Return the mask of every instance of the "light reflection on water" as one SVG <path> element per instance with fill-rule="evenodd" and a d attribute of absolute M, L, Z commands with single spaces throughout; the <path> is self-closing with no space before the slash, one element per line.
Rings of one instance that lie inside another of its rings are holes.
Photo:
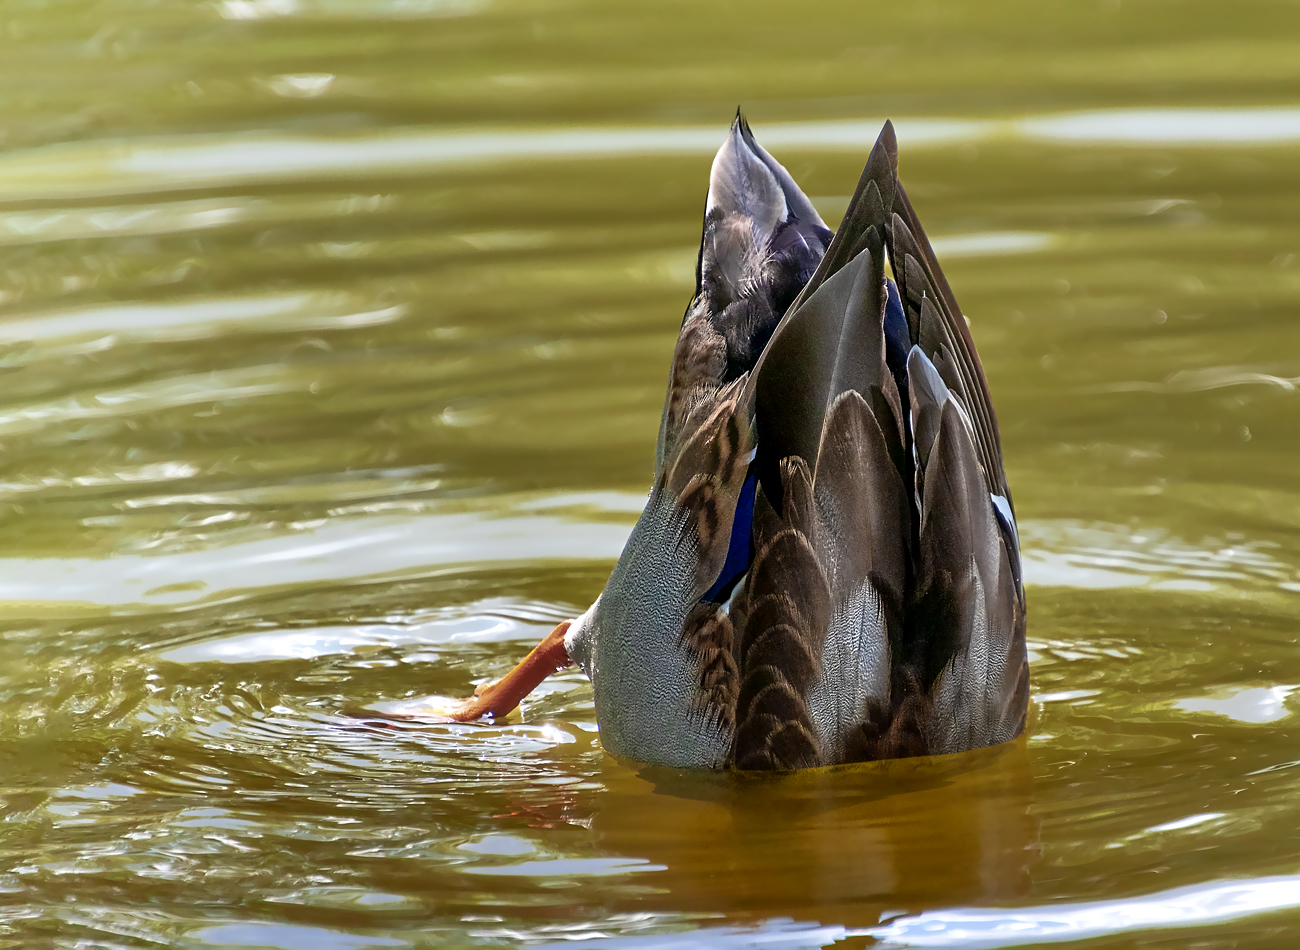
<path fill-rule="evenodd" d="M 1299 920 L 1294 791 L 1300 529 L 1294 471 L 1300 416 L 1300 218 L 1294 9 L 1239 3 L 1222 29 L 1217 6 L 946 4 L 783 9 L 758 4 L 752 31 L 727 8 L 419 0 L 252 0 L 143 7 L 108 3 L 6 10 L 0 20 L 0 81 L 24 94 L 0 100 L 0 497 L 6 541 L 0 572 L 0 945 L 352 948 L 533 944 L 635 947 L 996 946 L 1042 943 L 1276 946 Z M 707 164 L 737 103 L 831 222 L 841 214 L 883 117 L 896 119 L 904 179 L 970 320 L 996 399 L 1026 559 L 1035 699 L 1025 740 L 971 756 L 770 778 L 683 775 L 603 755 L 588 682 L 574 669 L 553 677 L 510 718 L 485 725 L 383 721 L 366 715 L 497 678 L 552 626 L 591 603 L 646 497 L 668 359 L 691 285 Z"/>
<path fill-rule="evenodd" d="M 239 332 L 323 331 L 367 327 L 400 319 L 404 308 L 397 306 L 366 310 L 356 310 L 357 302 L 344 296 L 297 294 L 204 301 L 174 301 L 164 304 L 89 307 L 76 310 L 33 315 L 0 323 L 0 343 L 50 341 L 62 338 L 100 337 L 100 348 L 121 338 L 147 342 L 162 342 L 196 340 Z"/>
<path fill-rule="evenodd" d="M 1076 904 L 1021 911 L 967 910 L 938 911 L 900 920 L 871 933 L 885 946 L 984 948 L 1073 941 L 1139 931 L 1192 928 L 1240 919 L 1252 915 L 1300 907 L 1300 876 L 1290 875 L 1239 881 L 1224 881 L 1161 892 L 1134 899 Z"/>
<path fill-rule="evenodd" d="M 396 576 L 417 577 L 450 572 L 471 573 L 517 563 L 609 562 L 618 555 L 645 498 L 639 494 L 602 492 L 529 497 L 493 496 L 489 501 L 373 503 L 338 506 L 329 518 L 281 526 L 276 530 L 245 527 L 246 514 L 226 508 L 239 497 L 167 495 L 151 502 L 147 496 L 132 500 L 134 508 L 184 504 L 210 512 L 190 523 L 205 530 L 197 547 L 192 538 L 158 539 L 141 553 L 120 553 L 110 558 L 0 558 L 0 598 L 56 612 L 60 605 L 98 605 L 147 610 L 156 605 L 183 605 L 254 596 L 256 592 L 304 584 L 371 583 Z M 1288 593 L 1300 587 L 1300 567 L 1277 560 L 1267 545 L 1245 540 L 1191 544 L 1155 528 L 1141 529 L 1064 521 L 1025 521 L 1020 525 L 1026 582 L 1041 587 L 1093 589 L 1130 588 L 1207 593 L 1222 589 Z M 75 480 L 77 486 L 146 484 L 191 478 L 197 469 L 176 464 Z M 70 484 L 0 486 L 0 490 L 21 495 Z"/>
<path fill-rule="evenodd" d="M 0 158 L 0 200 L 58 200 L 94 195 L 128 195 L 186 188 L 198 189 L 292 180 L 426 172 L 445 166 L 477 166 L 484 163 L 713 154 L 722 140 L 717 127 L 658 127 L 491 131 L 402 130 L 347 137 L 245 135 L 114 142 L 107 145 L 49 147 Z M 886 118 L 892 118 L 901 140 L 916 148 L 1008 140 L 1061 145 L 1102 145 L 1200 147 L 1276 146 L 1300 142 L 1300 108 L 1238 109 L 1137 109 L 984 120 L 933 119 L 883 116 L 864 120 L 769 124 L 762 131 L 767 147 L 800 151 L 848 150 L 858 154 L 869 150 Z"/>

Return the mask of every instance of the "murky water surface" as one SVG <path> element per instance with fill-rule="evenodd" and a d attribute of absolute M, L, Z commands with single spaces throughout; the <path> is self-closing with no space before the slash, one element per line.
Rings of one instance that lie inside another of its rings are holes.
<path fill-rule="evenodd" d="M 1300 393 L 1300 7 L 1260 2 L 818 4 L 600 3 L 589 0 L 18 1 L 0 9 L 0 946 L 329 949 L 520 944 L 628 947 L 1000 946 L 1071 941 L 1090 946 L 1283 947 L 1300 924 Z M 577 672 L 554 677 L 515 718 L 495 725 L 376 725 L 347 715 L 355 705 L 464 691 L 505 671 L 551 626 L 597 594 L 645 495 L 673 335 L 689 296 L 708 166 L 737 102 L 831 222 L 840 215 L 882 118 L 897 120 L 903 176 L 974 329 L 998 408 L 1027 557 L 1035 705 L 1027 740 L 949 761 L 902 762 L 759 781 L 648 770 L 601 753 L 588 684 Z"/>

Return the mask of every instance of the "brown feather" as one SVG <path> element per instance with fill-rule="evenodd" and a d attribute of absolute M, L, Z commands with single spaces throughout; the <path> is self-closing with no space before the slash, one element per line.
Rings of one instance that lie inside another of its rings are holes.
<path fill-rule="evenodd" d="M 914 343 L 919 343 L 927 356 L 933 359 L 941 346 L 946 349 L 961 382 L 957 389 L 974 427 L 974 441 L 989 492 L 1009 498 L 1002 462 L 1000 436 L 982 366 L 965 320 L 901 185 L 895 195 L 895 210 L 888 229 L 888 244 Z"/>
<path fill-rule="evenodd" d="M 735 645 L 735 633 L 731 618 L 713 603 L 698 604 L 687 618 L 683 632 L 683 643 L 696 659 L 698 680 L 698 707 L 703 716 L 729 732 L 734 728 L 736 701 L 739 689 L 739 675 L 734 655 Z"/>
<path fill-rule="evenodd" d="M 717 391 L 726 360 L 725 340 L 705 317 L 688 315 L 674 351 L 667 401 L 665 408 L 666 450 L 670 451 L 691 411 Z"/>
<path fill-rule="evenodd" d="M 822 558 L 833 572 L 832 587 L 839 596 L 858 585 L 871 572 L 883 583 L 882 596 L 901 607 L 906 589 L 908 552 L 906 546 L 911 534 L 911 500 L 875 415 L 859 393 L 851 390 L 838 397 L 827 418 L 818 455 L 814 488 L 823 523 L 821 544 Z"/>
<path fill-rule="evenodd" d="M 926 469 L 918 559 L 917 594 L 914 610 L 917 625 L 926 630 L 927 638 L 920 660 L 920 677 L 935 703 L 926 731 L 933 752 L 955 751 L 1015 736 L 1022 709 L 1008 707 L 1007 694 L 1016 702 L 1017 680 L 1024 659 L 1023 622 L 1006 552 L 1002 545 L 970 435 L 954 404 L 947 402 L 939 409 L 938 434 Z"/>
<path fill-rule="evenodd" d="M 718 392 L 711 402 L 698 408 L 688 423 L 692 431 L 667 468 L 665 488 L 674 497 L 684 530 L 683 543 L 697 560 L 696 582 L 702 592 L 709 587 L 723 567 L 731 537 L 737 500 L 743 486 L 752 453 L 753 427 L 748 406 L 744 401 L 746 377 L 741 377 Z"/>
<path fill-rule="evenodd" d="M 805 768 L 821 763 L 820 750 L 805 694 L 819 671 L 821 638 L 830 614 L 830 590 L 814 547 L 816 517 L 810 474 L 802 458 L 785 459 L 780 467 L 786 504 L 781 516 L 776 516 L 760 487 L 754 524 L 756 554 L 748 576 L 746 618 L 741 648 L 741 685 L 737 703 L 737 730 L 731 757 L 737 768 Z"/>

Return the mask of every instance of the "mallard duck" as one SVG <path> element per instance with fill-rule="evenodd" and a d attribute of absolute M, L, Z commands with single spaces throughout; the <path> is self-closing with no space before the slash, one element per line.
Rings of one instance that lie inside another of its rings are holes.
<path fill-rule="evenodd" d="M 556 628 L 510 675 L 442 711 L 459 721 L 507 713 L 548 674 L 575 661 L 591 679 L 602 746 L 619 757 L 669 766 L 773 770 L 962 751 L 1011 740 L 1024 729 L 1028 697 L 1025 603 L 1016 522 L 988 387 L 967 325 L 898 177 L 895 130 L 886 122 L 835 235 L 783 167 L 759 145 L 739 113 L 712 165 L 695 288 L 674 352 L 658 441 L 653 489 L 605 588 L 586 613 Z"/>

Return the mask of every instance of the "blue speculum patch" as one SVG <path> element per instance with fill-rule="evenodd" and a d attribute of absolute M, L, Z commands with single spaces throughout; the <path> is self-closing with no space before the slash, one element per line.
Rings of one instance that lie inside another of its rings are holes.
<path fill-rule="evenodd" d="M 887 297 L 883 326 L 885 342 L 886 362 L 893 375 L 900 393 L 905 399 L 907 392 L 907 355 L 911 348 L 910 331 L 895 282 L 891 279 L 886 279 Z"/>
<path fill-rule="evenodd" d="M 703 596 L 701 600 L 720 603 L 728 597 L 737 579 L 747 571 L 749 566 L 754 503 L 757 480 L 757 473 L 751 468 L 742 488 L 737 504 L 726 561 L 716 582 Z"/>

